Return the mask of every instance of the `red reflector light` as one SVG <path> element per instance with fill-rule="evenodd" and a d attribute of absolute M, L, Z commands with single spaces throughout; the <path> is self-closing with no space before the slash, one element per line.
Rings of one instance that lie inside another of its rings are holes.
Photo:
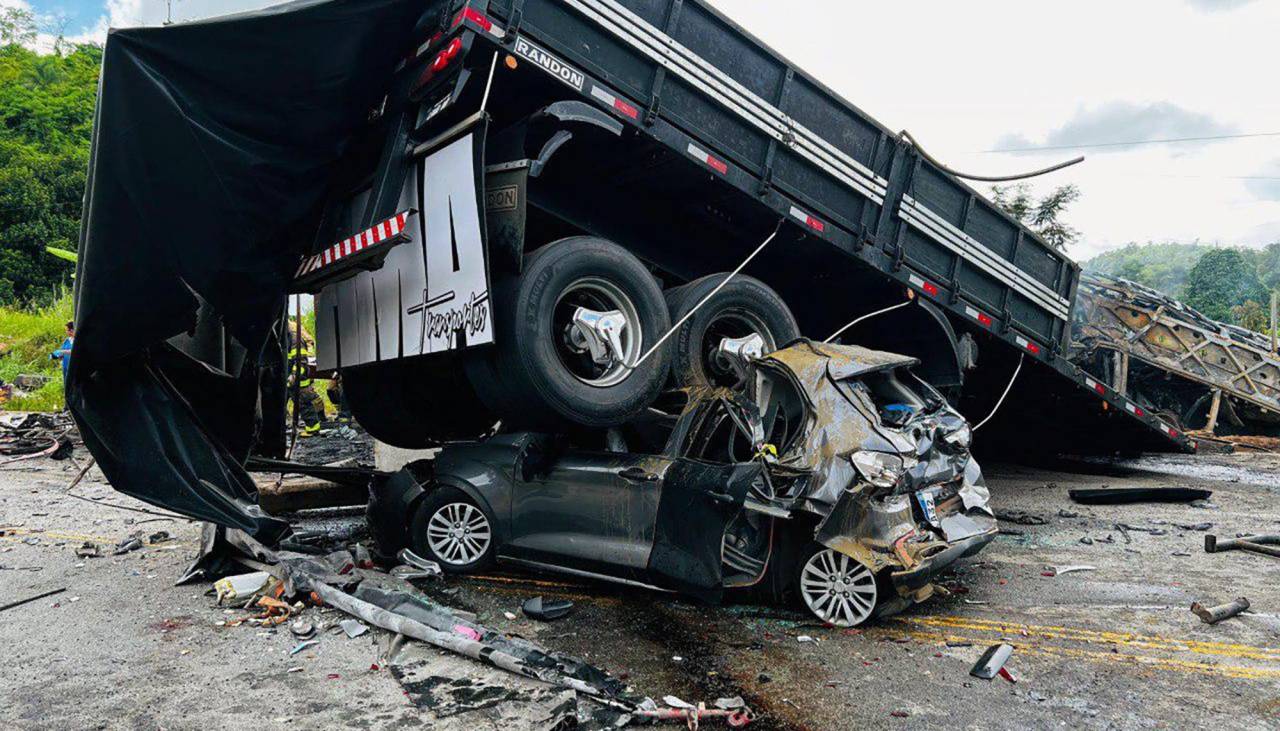
<path fill-rule="evenodd" d="M 633 119 L 638 118 L 638 109 L 624 101 L 617 99 L 614 103 L 614 107 L 621 113 Z"/>
<path fill-rule="evenodd" d="M 492 22 L 486 17 L 475 9 L 470 7 L 465 7 L 456 17 L 452 25 L 456 27 L 466 20 L 470 20 L 487 32 L 492 29 Z"/>
<path fill-rule="evenodd" d="M 980 323 L 985 326 L 989 327 L 993 324 L 993 320 L 990 316 L 983 313 L 980 313 L 977 318 Z"/>
<path fill-rule="evenodd" d="M 1145 415 L 1145 413 L 1143 409 L 1139 407 L 1135 407 L 1134 412 L 1137 416 L 1141 416 L 1140 417 Z"/>
<path fill-rule="evenodd" d="M 456 58 L 462 47 L 462 42 L 460 38 L 453 38 L 442 52 L 442 54 L 446 56 L 450 59 Z"/>
<path fill-rule="evenodd" d="M 430 70 L 434 73 L 437 73 L 446 68 L 450 61 L 450 58 L 445 51 L 441 51 L 435 58 L 430 66 Z"/>
<path fill-rule="evenodd" d="M 1027 347 L 1028 351 L 1034 354 L 1040 354 L 1040 347 L 1034 343 L 1028 342 Z"/>
<path fill-rule="evenodd" d="M 1105 387 L 1098 383 L 1095 387 L 1095 391 L 1101 395 L 1105 395 Z"/>
<path fill-rule="evenodd" d="M 931 296 L 935 297 L 939 294 L 939 290 L 938 286 L 934 284 L 929 282 L 925 282 L 922 287 L 923 291 L 927 294 Z"/>

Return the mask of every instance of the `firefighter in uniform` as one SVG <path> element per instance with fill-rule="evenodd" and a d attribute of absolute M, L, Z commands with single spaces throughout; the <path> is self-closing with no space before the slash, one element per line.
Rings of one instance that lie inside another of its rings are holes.
<path fill-rule="evenodd" d="M 294 408 L 303 425 L 299 435 L 309 437 L 319 433 L 322 421 L 325 415 L 323 402 L 314 388 L 310 370 L 311 339 L 304 329 L 301 334 L 301 343 L 297 343 L 297 325 L 291 317 L 288 331 L 290 344 L 288 355 L 290 380 L 289 398 L 296 398 Z"/>

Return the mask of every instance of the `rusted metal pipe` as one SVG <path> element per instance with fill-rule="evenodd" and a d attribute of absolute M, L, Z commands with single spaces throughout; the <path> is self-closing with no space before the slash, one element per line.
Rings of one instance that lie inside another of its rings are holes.
<path fill-rule="evenodd" d="M 1250 604 L 1247 598 L 1241 597 L 1231 602 L 1213 607 L 1206 607 L 1198 602 L 1193 603 L 1190 608 L 1205 624 L 1215 624 L 1223 620 L 1237 615 L 1249 608 Z"/>

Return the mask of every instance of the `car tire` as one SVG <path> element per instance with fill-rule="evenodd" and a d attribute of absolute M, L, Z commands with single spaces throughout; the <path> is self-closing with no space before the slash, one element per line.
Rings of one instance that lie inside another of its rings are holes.
<path fill-rule="evenodd" d="M 451 487 L 438 487 L 420 501 L 410 525 L 410 541 L 415 553 L 438 563 L 446 573 L 467 574 L 485 570 L 493 564 L 497 541 L 494 520 L 487 510 L 462 491 Z M 485 540 L 477 546 L 481 536 Z"/>
<path fill-rule="evenodd" d="M 786 345 L 800 336 L 799 328 L 788 306 L 774 290 L 759 280 L 745 275 L 737 275 L 681 325 L 673 336 L 671 380 L 676 388 L 711 385 L 736 386 L 732 371 L 716 363 L 713 354 L 720 341 L 725 337 L 738 338 L 757 332 L 765 339 L 765 353 Z M 672 323 L 678 322 L 724 281 L 728 273 L 707 276 L 670 290 L 665 294 Z"/>
<path fill-rule="evenodd" d="M 466 372 L 483 402 L 501 416 L 505 427 L 555 429 L 570 424 L 599 428 L 621 425 L 641 414 L 659 396 L 669 370 L 669 349 L 661 348 L 637 368 L 596 364 L 585 350 L 570 340 L 568 318 L 578 308 L 622 312 L 627 322 L 621 338 L 625 363 L 633 363 L 670 328 L 667 308 L 657 281 L 637 258 L 618 245 L 596 237 L 573 237 L 546 245 L 526 257 L 521 277 L 502 281 L 494 288 L 497 345 L 469 360 Z"/>
<path fill-rule="evenodd" d="M 841 627 L 858 626 L 874 616 L 881 601 L 881 583 L 870 568 L 847 555 L 813 542 L 794 565 L 794 593 L 803 605 L 820 620 Z"/>

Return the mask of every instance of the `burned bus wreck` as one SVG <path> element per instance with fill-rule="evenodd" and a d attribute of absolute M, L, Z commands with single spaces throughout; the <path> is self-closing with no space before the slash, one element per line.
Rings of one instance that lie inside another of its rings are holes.
<path fill-rule="evenodd" d="M 730 354 L 743 378 L 736 387 L 704 387 L 672 392 L 645 416 L 606 434 L 603 447 L 590 438 L 512 432 L 485 441 L 449 444 L 431 460 L 418 462 L 374 488 L 369 510 L 370 524 L 384 554 L 409 546 L 454 574 L 480 571 L 496 561 L 720 599 L 726 591 L 755 588 L 776 601 L 799 600 L 823 621 L 849 627 L 930 596 L 930 578 L 957 559 L 978 552 L 998 532 L 980 469 L 969 453 L 970 427 L 935 391 L 909 372 L 916 360 L 901 355 L 803 340 L 753 360 L 740 348 Z"/>

